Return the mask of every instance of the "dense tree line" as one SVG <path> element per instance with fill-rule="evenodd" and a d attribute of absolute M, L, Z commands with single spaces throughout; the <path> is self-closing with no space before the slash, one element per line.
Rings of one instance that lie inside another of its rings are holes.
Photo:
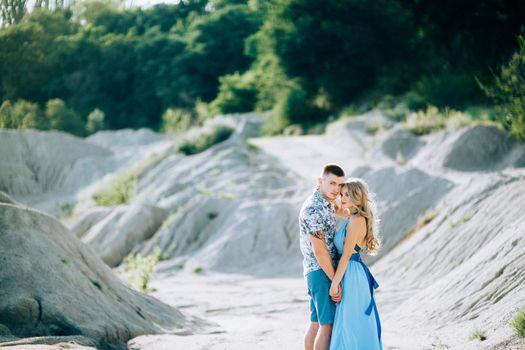
<path fill-rule="evenodd" d="M 186 0 L 170 5 L 164 4 L 145 9 L 123 7 L 121 3 L 100 0 L 78 1 L 70 6 L 62 1 L 41 1 L 29 14 L 26 0 L 0 0 L 0 99 L 0 127 L 27 128 L 59 128 L 81 135 L 103 128 L 148 127 L 159 129 L 163 124 L 183 120 L 185 126 L 212 114 L 275 109 L 268 131 L 277 133 L 289 124 L 314 124 L 352 104 L 379 100 L 386 95 L 405 97 L 412 109 L 429 104 L 460 109 L 473 104 L 491 103 L 483 89 L 503 106 L 505 80 L 518 65 L 512 55 L 523 55 L 518 38 L 524 27 L 525 0 L 465 0 L 461 1 L 385 0 L 366 1 L 358 0 Z M 178 129 L 164 125 L 163 130 Z"/>

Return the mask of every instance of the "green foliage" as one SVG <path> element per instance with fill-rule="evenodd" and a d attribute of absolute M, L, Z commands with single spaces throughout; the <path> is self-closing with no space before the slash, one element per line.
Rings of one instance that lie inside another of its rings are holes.
<path fill-rule="evenodd" d="M 470 336 L 471 341 L 472 340 L 476 340 L 483 341 L 487 339 L 487 337 L 485 332 L 481 330 L 474 330 Z"/>
<path fill-rule="evenodd" d="M 445 129 L 454 130 L 468 125 L 473 122 L 471 117 L 464 113 L 449 109 L 441 111 L 435 106 L 430 106 L 424 111 L 413 112 L 408 115 L 405 123 L 407 128 L 415 135 L 422 135 Z"/>
<path fill-rule="evenodd" d="M 252 59 L 244 54 L 244 39 L 256 32 L 260 25 L 260 17 L 246 5 L 232 5 L 213 11 L 207 16 L 198 17 L 189 27 L 186 37 L 187 46 L 184 54 L 180 59 L 179 63 L 184 69 L 186 74 L 176 80 L 192 81 L 191 85 L 184 88 L 194 101 L 198 97 L 207 102 L 215 98 L 219 84 L 219 77 L 239 71 L 243 71 L 249 67 Z"/>
<path fill-rule="evenodd" d="M 123 174 L 117 177 L 110 183 L 99 191 L 94 193 L 92 197 L 99 206 L 111 206 L 129 203 L 135 194 L 136 187 L 136 183 L 141 174 L 143 174 L 145 170 L 160 160 L 160 158 L 156 156 L 149 158 L 134 168 Z"/>
<path fill-rule="evenodd" d="M 7 100 L 2 103 L 0 107 L 0 128 L 23 129 L 38 129 L 45 130 L 49 128 L 49 123 L 48 121 L 40 110 L 37 104 L 23 100 L 19 100 L 14 104 Z"/>
<path fill-rule="evenodd" d="M 474 76 L 471 71 L 457 70 L 452 70 L 444 66 L 439 72 L 435 74 L 422 76 L 416 85 L 415 92 L 421 96 L 427 104 L 431 104 L 440 107 L 449 107 L 462 109 L 476 101 L 480 101 L 481 92 Z"/>
<path fill-rule="evenodd" d="M 301 79 L 301 87 L 312 97 L 322 90 L 334 108 L 341 106 L 374 86 L 375 82 L 382 71 L 406 58 L 412 39 L 413 32 L 408 14 L 397 2 L 383 0 L 371 2 L 366 2 L 355 0 L 330 0 L 326 1 L 306 0 L 287 0 L 276 3 L 264 28 L 267 44 L 273 49 L 288 76 Z"/>
<path fill-rule="evenodd" d="M 157 263 L 160 261 L 161 251 L 159 247 L 156 247 L 151 255 L 144 257 L 139 254 L 130 254 L 124 259 L 126 266 L 124 271 L 124 275 L 131 286 L 137 290 L 147 294 L 151 290 L 148 288 L 148 284 L 156 268 Z"/>
<path fill-rule="evenodd" d="M 96 108 L 89 114 L 87 119 L 86 130 L 90 133 L 94 133 L 98 131 L 103 130 L 104 128 L 105 113 L 101 110 L 97 108 Z"/>
<path fill-rule="evenodd" d="M 168 133 L 177 132 L 182 132 L 188 130 L 191 125 L 192 121 L 192 114 L 188 111 L 182 109 L 172 108 L 168 108 L 164 113 L 162 117 L 162 125 L 161 130 Z"/>
<path fill-rule="evenodd" d="M 338 114 L 344 106 L 353 105 L 355 110 L 372 108 L 385 95 L 401 97 L 404 101 L 388 108 L 393 117 L 402 121 L 409 111 L 424 109 L 428 105 L 461 109 L 471 104 L 488 103 L 476 83 L 478 79 L 498 105 L 499 121 L 517 137 L 524 140 L 523 75 L 523 38 L 515 56 L 511 58 L 518 45 L 515 39 L 523 24 L 524 3 L 484 1 L 473 2 L 434 1 L 288 0 L 191 0 L 142 8 L 126 8 L 121 0 L 92 0 L 75 2 L 71 9 L 45 10 L 47 3 L 38 0 L 30 12 L 25 1 L 10 0 L 4 4 L 19 4 L 6 13 L 0 29 L 0 101 L 11 100 L 11 107 L 5 105 L 2 123 L 18 128 L 59 128 L 80 135 L 103 128 L 148 127 L 158 129 L 186 123 L 187 117 L 162 116 L 169 108 L 188 112 L 193 125 L 214 114 L 244 112 L 254 110 L 275 112 L 264 127 L 267 133 L 279 133 L 294 124 L 293 130 L 311 130 L 313 125 L 322 125 L 330 115 Z M 4 113 L 21 99 L 42 107 L 52 98 L 64 101 L 60 119 L 53 113 L 53 125 L 46 126 L 46 113 L 23 112 L 32 116 L 25 122 L 8 120 Z M 491 73 L 502 61 L 507 59 L 494 83 L 490 82 Z M 87 116 L 97 108 L 104 111 L 104 122 L 100 118 Z M 86 127 L 81 127 L 79 119 L 88 121 Z"/>
<path fill-rule="evenodd" d="M 51 129 L 61 130 L 77 135 L 82 136 L 85 132 L 85 128 L 84 123 L 79 114 L 73 110 L 67 107 L 63 101 L 59 99 L 52 99 L 47 102 L 45 112 L 45 116 L 49 121 Z"/>
<path fill-rule="evenodd" d="M 516 316 L 513 321 L 513 324 L 516 332 L 519 337 L 524 338 L 525 338 L 525 309 L 521 309 Z"/>
<path fill-rule="evenodd" d="M 237 73 L 224 76 L 218 79 L 220 83 L 219 92 L 217 96 L 210 105 L 211 109 L 216 114 L 223 114 L 249 112 L 254 110 L 257 100 L 257 89 L 253 75 L 248 73 L 243 75 Z"/>
<path fill-rule="evenodd" d="M 525 140 L 525 36 L 519 36 L 519 49 L 512 57 L 509 62 L 500 67 L 499 73 L 495 78 L 494 86 L 483 86 L 486 93 L 494 99 L 497 104 L 497 109 L 500 114 L 499 119 L 506 129 L 519 140 Z"/>
<path fill-rule="evenodd" d="M 94 193 L 92 197 L 99 206 L 112 206 L 129 203 L 130 200 L 134 194 L 136 182 L 136 176 L 133 174 L 126 174 L 121 176 L 116 179 L 109 185 L 105 188 L 95 193 Z"/>
<path fill-rule="evenodd" d="M 208 132 L 203 133 L 196 137 L 192 139 L 188 139 L 184 141 L 178 146 L 177 151 L 185 155 L 190 155 L 202 152 L 203 151 L 218 143 L 222 142 L 226 140 L 230 137 L 234 130 L 230 127 L 222 125 L 218 125 Z"/>

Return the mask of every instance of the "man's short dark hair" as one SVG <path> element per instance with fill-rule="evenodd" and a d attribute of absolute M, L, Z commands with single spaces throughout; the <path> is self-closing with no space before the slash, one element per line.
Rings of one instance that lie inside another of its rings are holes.
<path fill-rule="evenodd" d="M 326 164 L 323 169 L 322 176 L 329 175 L 327 174 L 332 174 L 339 177 L 344 177 L 345 175 L 343 169 L 339 166 L 335 164 Z"/>

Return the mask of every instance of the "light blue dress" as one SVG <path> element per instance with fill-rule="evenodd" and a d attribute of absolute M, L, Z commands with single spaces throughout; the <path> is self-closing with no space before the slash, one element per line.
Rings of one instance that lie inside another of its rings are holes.
<path fill-rule="evenodd" d="M 341 284 L 343 292 L 341 302 L 337 304 L 334 324 L 331 339 L 330 350 L 382 350 L 381 331 L 381 326 L 378 312 L 374 297 L 374 290 L 378 285 L 367 266 L 362 260 L 360 256 L 361 247 L 356 244 L 355 249 L 356 253 L 352 255 L 348 264 L 343 278 Z M 342 255 L 348 220 L 346 220 L 336 234 L 334 238 L 334 243 L 339 254 Z"/>

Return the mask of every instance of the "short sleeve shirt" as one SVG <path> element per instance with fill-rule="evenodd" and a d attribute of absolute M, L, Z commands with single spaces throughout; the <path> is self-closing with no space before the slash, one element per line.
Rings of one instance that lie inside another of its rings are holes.
<path fill-rule="evenodd" d="M 337 259 L 337 252 L 333 241 L 335 233 L 336 222 L 334 206 L 326 200 L 322 195 L 319 190 L 315 190 L 311 196 L 307 198 L 302 207 L 299 217 L 300 239 L 300 247 L 303 257 L 303 271 L 305 276 L 310 272 L 322 269 L 313 253 L 312 244 L 307 236 L 317 231 L 323 231 L 325 243 L 332 258 L 332 262 L 335 266 Z"/>

